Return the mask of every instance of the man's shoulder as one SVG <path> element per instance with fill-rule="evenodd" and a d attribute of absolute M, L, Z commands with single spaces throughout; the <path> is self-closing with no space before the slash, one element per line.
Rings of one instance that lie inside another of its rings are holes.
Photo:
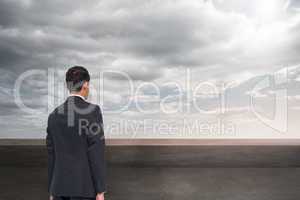
<path fill-rule="evenodd" d="M 92 103 L 88 101 L 82 100 L 84 101 L 80 101 L 80 107 L 87 107 L 91 109 L 92 110 L 98 109 L 99 107 L 100 106 L 94 103 Z"/>
<path fill-rule="evenodd" d="M 97 112 L 101 112 L 101 109 L 99 105 L 86 101 L 80 101 L 76 103 L 75 104 L 70 106 L 74 111 L 76 113 L 82 113 L 89 114 Z M 70 109 L 68 105 L 67 106 L 67 101 L 58 106 L 49 114 L 48 119 L 50 119 L 58 115 L 63 114 L 69 114 L 68 109 Z"/>
<path fill-rule="evenodd" d="M 63 103 L 53 109 L 49 114 L 49 117 L 55 115 L 59 113 L 59 111 L 65 110 L 65 103 Z"/>
<path fill-rule="evenodd" d="M 91 110 L 95 112 L 99 112 L 100 108 L 100 106 L 96 104 L 89 102 L 86 101 L 87 106 L 91 108 Z"/>

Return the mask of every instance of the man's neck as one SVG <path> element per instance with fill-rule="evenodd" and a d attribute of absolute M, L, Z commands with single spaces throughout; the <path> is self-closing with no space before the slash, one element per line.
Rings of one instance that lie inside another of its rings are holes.
<path fill-rule="evenodd" d="M 83 99 L 84 100 L 86 100 L 86 98 L 82 95 L 79 93 L 72 93 L 68 96 L 77 96 Z"/>

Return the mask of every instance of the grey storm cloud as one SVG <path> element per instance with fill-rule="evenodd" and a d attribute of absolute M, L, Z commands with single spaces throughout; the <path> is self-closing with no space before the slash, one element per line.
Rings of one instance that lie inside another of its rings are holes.
<path fill-rule="evenodd" d="M 218 3 L 219 1 L 213 1 L 214 8 L 202 2 L 185 3 L 181 1 L 168 1 L 164 2 L 154 1 L 125 1 L 121 3 L 113 1 L 89 1 L 89 3 L 61 1 L 15 1 L 2 1 L 1 24 L 1 65 L 17 66 L 40 67 L 58 66 L 76 62 L 84 61 L 84 64 L 89 64 L 89 60 L 83 60 L 84 55 L 96 55 L 100 53 L 107 53 L 113 56 L 109 58 L 99 57 L 97 61 L 101 64 L 108 64 L 117 58 L 126 57 L 132 57 L 140 60 L 152 58 L 154 64 L 174 67 L 183 65 L 200 67 L 204 65 L 220 64 L 234 68 L 241 65 L 254 66 L 258 64 L 283 64 L 287 58 L 291 61 L 293 54 L 291 50 L 295 52 L 299 46 L 296 34 L 287 42 L 276 47 L 282 56 L 277 56 L 264 61 L 265 55 L 250 55 L 246 51 L 242 41 L 237 44 L 233 41 L 242 27 L 243 23 L 247 23 L 241 13 L 246 13 L 247 8 L 244 1 L 231 1 L 231 3 Z M 291 43 L 294 49 L 289 46 L 282 46 Z M 229 13 L 227 7 L 233 9 Z M 252 2 L 247 4 L 255 6 Z M 253 61 L 256 57 L 257 62 Z"/>
<path fill-rule="evenodd" d="M 85 54 L 93 54 L 101 52 L 107 52 L 119 56 L 131 56 L 138 59 L 155 58 L 155 63 L 172 66 L 188 64 L 201 64 L 210 58 L 204 59 L 200 56 L 207 56 L 200 51 L 202 50 L 218 56 L 223 52 L 209 50 L 204 48 L 213 45 L 217 47 L 219 43 L 227 41 L 231 36 L 230 24 L 234 22 L 231 17 L 220 20 L 223 16 L 212 17 L 201 5 L 194 9 L 190 6 L 169 2 L 164 5 L 155 1 L 151 2 L 134 2 L 128 1 L 128 6 L 122 7 L 116 3 L 98 3 L 97 7 L 91 3 L 84 6 L 76 1 L 72 1 L 72 6 L 68 3 L 61 3 L 54 1 L 46 4 L 36 1 L 30 1 L 23 3 L 16 1 L 4 1 L 1 6 L 4 11 L 2 18 L 1 45 L 4 60 L 6 65 L 22 62 L 31 67 L 36 65 L 32 60 L 39 60 L 38 65 L 55 64 L 51 59 L 61 60 L 62 63 L 65 58 L 68 62 L 78 52 Z M 215 63 L 221 60 L 215 58 Z M 52 58 L 47 60 L 47 55 Z"/>

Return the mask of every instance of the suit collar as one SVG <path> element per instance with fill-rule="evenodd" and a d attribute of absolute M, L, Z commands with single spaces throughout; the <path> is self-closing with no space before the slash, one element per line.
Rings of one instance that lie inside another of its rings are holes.
<path fill-rule="evenodd" d="M 78 94 L 70 94 L 69 97 L 78 97 L 85 101 L 87 100 L 82 96 Z"/>

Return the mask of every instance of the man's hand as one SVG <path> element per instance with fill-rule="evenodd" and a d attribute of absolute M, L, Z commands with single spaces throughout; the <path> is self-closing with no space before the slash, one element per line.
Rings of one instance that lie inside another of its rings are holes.
<path fill-rule="evenodd" d="M 54 197 L 51 195 L 50 194 L 49 200 L 54 200 Z"/>
<path fill-rule="evenodd" d="M 104 200 L 104 192 L 102 193 L 98 193 L 96 197 L 96 200 Z"/>

